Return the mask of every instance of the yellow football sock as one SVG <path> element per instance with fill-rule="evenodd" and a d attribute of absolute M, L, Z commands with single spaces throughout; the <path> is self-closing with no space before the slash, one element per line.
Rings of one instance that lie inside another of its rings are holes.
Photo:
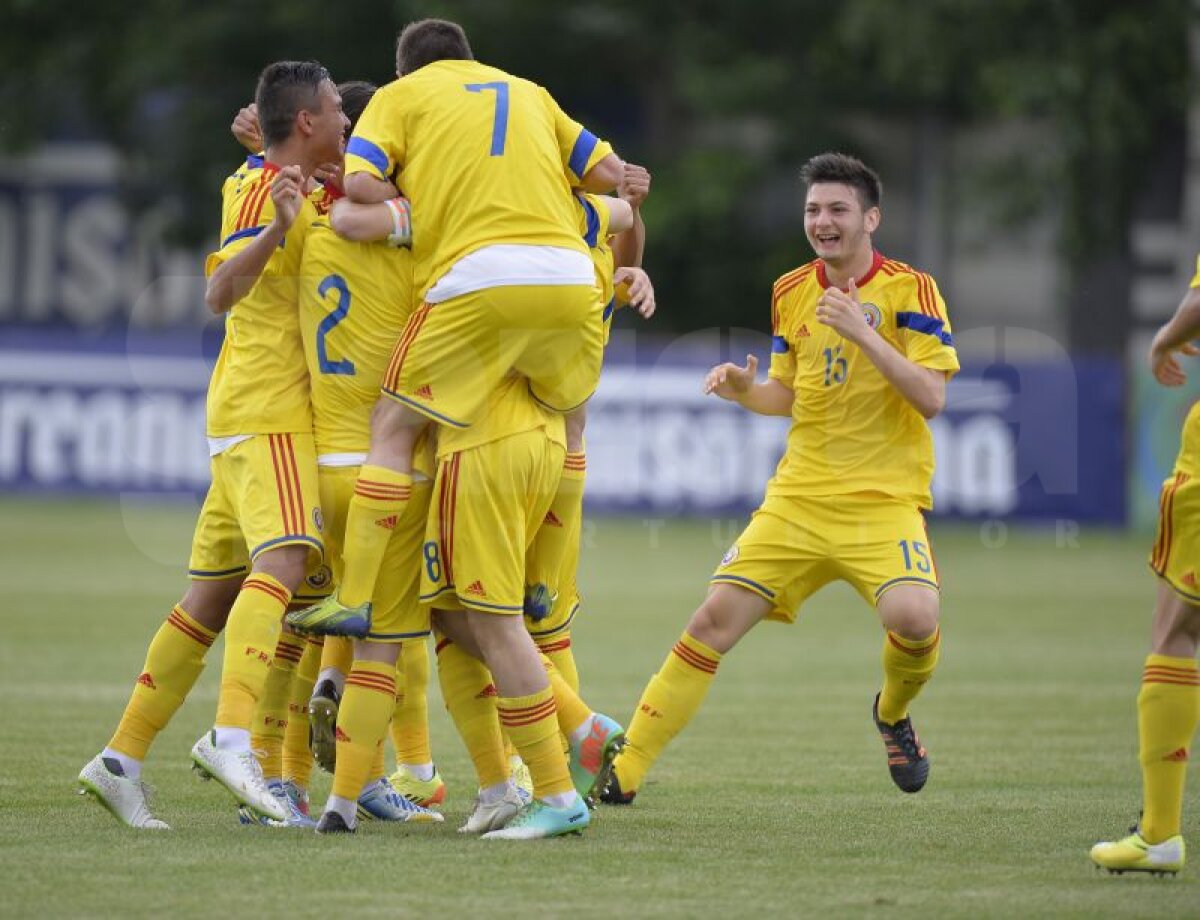
<path fill-rule="evenodd" d="M 206 653 L 217 635 L 194 620 L 179 606 L 175 606 L 150 643 L 144 664 L 121 720 L 108 747 L 137 760 L 144 760 L 149 747 L 182 704 L 204 668 Z"/>
<path fill-rule="evenodd" d="M 546 671 L 555 700 L 558 726 L 563 735 L 568 737 L 591 717 L 592 712 L 566 680 L 549 657 L 542 653 L 541 658 Z"/>
<path fill-rule="evenodd" d="M 884 675 L 883 687 L 880 693 L 877 710 L 880 721 L 890 724 L 894 724 L 907 716 L 909 705 L 932 676 L 940 656 L 940 627 L 931 636 L 918 640 L 905 639 L 890 631 L 886 632 L 883 644 L 882 658 Z"/>
<path fill-rule="evenodd" d="M 336 766 L 332 794 L 353 801 L 359 797 L 367 780 L 379 777 L 370 775 L 380 755 L 390 716 L 395 704 L 395 664 L 356 659 L 346 680 L 344 693 L 339 707 L 336 736 Z M 379 775 L 383 774 L 382 761 L 379 761 Z"/>
<path fill-rule="evenodd" d="M 320 663 L 320 670 L 323 671 L 330 668 L 338 670 L 342 675 L 348 674 L 353 664 L 353 639 L 342 637 L 328 636 L 325 640 Z"/>
<path fill-rule="evenodd" d="M 1146 661 L 1138 701 L 1140 756 L 1143 779 L 1143 812 L 1139 827 L 1143 839 L 1152 844 L 1160 843 L 1180 833 L 1183 795 L 1191 740 L 1200 721 L 1200 674 L 1194 659 L 1151 654 Z"/>
<path fill-rule="evenodd" d="M 275 648 L 271 666 L 255 711 L 251 737 L 251 747 L 259 761 L 265 780 L 282 778 L 284 737 L 288 723 L 288 707 L 293 676 L 304 652 L 305 643 L 303 637 L 282 633 Z"/>
<path fill-rule="evenodd" d="M 379 466 L 363 465 L 360 471 L 347 514 L 343 553 L 344 576 L 337 590 L 338 600 L 345 605 L 354 607 L 371 600 L 378 572 L 391 535 L 411 495 L 412 476 Z"/>
<path fill-rule="evenodd" d="M 574 582 L 574 567 L 578 560 L 578 547 L 586 473 L 585 455 L 581 452 L 566 454 L 562 473 L 557 490 L 542 524 L 536 534 L 528 555 L 527 580 L 530 584 L 543 583 L 560 596 L 557 603 L 568 603 L 573 599 L 566 596 Z"/>
<path fill-rule="evenodd" d="M 308 788 L 314 762 L 308 739 L 309 726 L 307 705 L 312 692 L 323 649 L 323 642 L 320 637 L 308 637 L 303 654 L 292 679 L 288 707 L 288 718 L 283 747 L 283 777 L 304 789 Z"/>
<path fill-rule="evenodd" d="M 666 746 L 687 724 L 701 705 L 723 656 L 685 631 L 667 657 L 661 669 L 649 682 L 642 695 L 627 732 L 628 743 L 613 763 L 622 792 L 636 792 L 647 772 Z"/>
<path fill-rule="evenodd" d="M 569 629 L 557 633 L 551 638 L 536 641 L 539 651 L 551 661 L 558 672 L 572 690 L 578 694 L 580 684 L 576 662 L 573 654 Z"/>
<path fill-rule="evenodd" d="M 397 677 L 397 697 L 391 725 L 391 735 L 398 764 L 426 764 L 432 762 L 427 707 L 427 693 L 430 671 L 427 644 L 424 639 L 414 639 L 403 642 L 402 646 Z"/>
<path fill-rule="evenodd" d="M 251 730 L 255 709 L 269 672 L 273 653 L 281 631 L 281 621 L 290 601 L 290 593 L 281 583 L 267 573 L 257 572 L 246 578 L 230 613 L 225 630 L 225 647 L 215 726 Z"/>
<path fill-rule="evenodd" d="M 534 796 L 538 798 L 569 793 L 574 790 L 566 758 L 562 751 L 553 692 L 549 686 L 541 691 L 521 697 L 498 697 L 497 706 L 500 721 L 530 772 L 534 787 Z"/>
<path fill-rule="evenodd" d="M 484 664 L 461 650 L 457 645 L 443 638 L 436 645 L 439 681 L 445 705 L 474 764 L 479 788 L 487 788 L 502 783 L 509 778 L 508 760 L 497 711 L 497 694 L 490 673 Z"/>

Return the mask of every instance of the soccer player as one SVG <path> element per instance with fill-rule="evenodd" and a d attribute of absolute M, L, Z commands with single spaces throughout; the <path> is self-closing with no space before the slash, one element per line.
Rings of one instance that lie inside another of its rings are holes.
<path fill-rule="evenodd" d="M 1096 864 L 1113 872 L 1137 871 L 1175 874 L 1185 863 L 1185 843 L 1181 831 L 1183 796 L 1191 743 L 1200 719 L 1200 675 L 1196 660 L 1200 636 L 1200 482 L 1200 406 L 1193 404 L 1184 421 L 1180 449 L 1172 472 L 1162 486 L 1157 538 L 1148 563 L 1159 579 L 1151 635 L 1151 653 L 1146 659 L 1137 703 L 1143 792 L 1142 816 L 1126 838 L 1096 844 L 1089 855 Z M 1186 373 L 1177 355 L 1198 356 L 1200 351 L 1193 342 L 1200 334 L 1200 258 L 1197 271 L 1174 316 L 1157 331 L 1148 356 L 1154 377 L 1162 386 L 1177 387 L 1186 383 Z"/>
<path fill-rule="evenodd" d="M 513 367 L 528 378 L 535 396 L 553 410 L 566 412 L 585 402 L 596 385 L 602 352 L 601 304 L 597 304 L 592 265 L 576 229 L 569 193 L 572 183 L 600 193 L 616 186 L 623 168 L 610 146 L 567 117 L 542 87 L 475 61 L 465 34 L 456 23 L 429 19 L 407 25 L 397 41 L 397 80 L 378 91 L 348 145 L 345 182 L 348 198 L 367 204 L 395 198 L 399 182 L 412 204 L 416 289 L 422 301 L 400 339 L 372 421 L 372 446 L 361 476 L 379 486 L 376 497 L 356 496 L 347 521 L 345 579 L 320 610 L 328 619 L 366 618 L 385 539 L 375 521 L 401 512 L 410 483 L 411 457 L 418 432 L 431 421 L 455 428 L 469 427 L 490 395 Z"/>
<path fill-rule="evenodd" d="M 806 186 L 805 231 L 818 258 L 775 282 L 772 303 L 773 348 L 768 380 L 756 383 L 757 358 L 748 355 L 746 367 L 725 363 L 710 370 L 703 389 L 760 414 L 792 417 L 786 450 L 758 511 L 715 570 L 707 597 L 642 695 L 629 729 L 627 747 L 616 757 L 601 800 L 616 804 L 631 802 L 653 762 L 699 708 L 722 658 L 752 628 L 764 619 L 792 622 L 801 603 L 830 580 L 846 580 L 875 609 L 886 632 L 883 642 L 883 686 L 873 705 L 873 718 L 884 741 L 892 779 L 903 791 L 916 792 L 925 784 L 930 764 L 908 717 L 909 705 L 933 673 L 938 658 L 939 581 L 921 511 L 931 506 L 932 440 L 926 421 L 943 409 L 947 377 L 959 368 L 945 308 L 932 277 L 876 253 L 870 237 L 881 221 L 878 175 L 858 160 L 835 152 L 812 157 L 800 172 Z"/>
<path fill-rule="evenodd" d="M 216 724 L 192 749 L 196 768 L 221 781 L 240 803 L 266 818 L 284 821 L 288 809 L 267 789 L 250 745 L 250 726 L 279 636 L 282 616 L 311 559 L 322 552 L 308 379 L 298 324 L 296 282 L 305 233 L 315 213 L 303 194 L 304 179 L 320 164 L 339 158 L 345 122 L 337 92 L 325 68 L 313 62 L 277 62 L 264 69 L 255 94 L 266 148 L 266 158 L 254 158 L 224 183 L 221 246 L 208 260 L 206 302 L 215 313 L 228 312 L 226 335 L 209 388 L 207 422 L 213 480 L 197 523 L 189 567 L 190 587 L 156 635 L 120 725 L 106 748 L 83 768 L 78 781 L 122 822 L 139 827 L 166 828 L 149 810 L 139 772 L 149 746 L 177 710 L 203 669 L 205 652 L 222 629 L 228 630 Z"/>

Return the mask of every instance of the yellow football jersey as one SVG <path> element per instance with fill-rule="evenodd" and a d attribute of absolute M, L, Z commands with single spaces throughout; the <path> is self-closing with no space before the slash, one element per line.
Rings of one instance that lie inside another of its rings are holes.
<path fill-rule="evenodd" d="M 859 348 L 816 320 L 816 302 L 829 284 L 819 259 L 779 278 L 774 287 L 772 311 L 773 343 L 769 375 L 790 387 L 795 395 L 786 452 L 767 491 L 784 495 L 834 495 L 865 492 L 881 493 L 931 508 L 930 483 L 934 466 L 932 439 L 927 422 L 887 380 Z M 857 285 L 867 321 L 900 353 L 919 365 L 952 373 L 959 369 L 945 306 L 932 277 L 876 253 L 870 270 Z"/>
<path fill-rule="evenodd" d="M 297 306 L 300 265 L 309 226 L 318 215 L 310 200 L 304 200 L 297 218 L 251 290 L 234 305 L 227 315 L 224 341 L 210 381 L 207 404 L 207 432 L 210 437 L 310 431 L 311 421 L 308 374 L 304 359 Z M 220 248 L 206 260 L 206 276 L 250 244 L 275 218 L 269 190 L 278 167 L 255 156 L 224 182 Z"/>
<path fill-rule="evenodd" d="M 609 146 L 567 116 L 543 87 L 475 61 L 448 60 L 432 63 L 376 91 L 359 121 L 347 148 L 345 173 L 363 172 L 395 182 L 411 201 L 414 233 L 415 287 L 421 297 L 457 260 L 482 247 L 501 243 L 553 246 L 583 251 L 573 211 L 568 174 L 577 180 L 612 150 Z"/>
<path fill-rule="evenodd" d="M 311 382 L 314 433 L 319 454 L 366 452 L 370 443 L 370 410 L 379 397 L 379 388 L 398 337 L 414 307 L 412 288 L 412 255 L 407 249 L 396 249 L 381 243 L 348 242 L 334 233 L 325 217 L 311 223 L 301 268 L 300 303 L 301 329 Z"/>
<path fill-rule="evenodd" d="M 604 197 L 578 191 L 574 197 L 577 204 L 577 229 L 587 246 L 595 268 L 597 285 L 601 293 L 601 301 L 604 305 L 604 319 L 606 323 L 610 320 L 615 307 L 614 294 L 614 258 L 609 242 L 609 229 L 611 213 Z"/>
<path fill-rule="evenodd" d="M 530 394 L 528 379 L 514 373 L 505 379 L 490 395 L 487 403 L 478 420 L 468 428 L 462 429 L 445 426 L 439 428 L 437 450 L 438 458 L 500 440 L 509 436 L 545 427 L 548 439 L 566 449 L 564 415 L 544 409 Z"/>

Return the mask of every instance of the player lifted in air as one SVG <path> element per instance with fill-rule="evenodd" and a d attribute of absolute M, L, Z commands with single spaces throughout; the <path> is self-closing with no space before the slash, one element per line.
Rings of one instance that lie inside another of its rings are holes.
<path fill-rule="evenodd" d="M 1139 751 L 1143 783 L 1143 802 L 1140 820 L 1124 839 L 1096 844 L 1091 851 L 1092 861 L 1111 872 L 1138 871 L 1176 874 L 1185 863 L 1185 845 L 1181 830 L 1184 788 L 1192 739 L 1200 722 L 1200 675 L 1196 660 L 1200 639 L 1200 402 L 1193 404 L 1183 424 L 1181 444 L 1172 473 L 1162 485 L 1158 534 L 1148 562 L 1159 579 L 1151 636 L 1151 654 L 1146 658 L 1138 701 Z M 1200 356 L 1194 340 L 1200 337 L 1200 258 L 1197 271 L 1173 318 L 1160 328 L 1150 348 L 1150 366 L 1157 381 L 1165 387 L 1179 387 L 1187 381 L 1177 355 Z"/>
<path fill-rule="evenodd" d="M 811 159 L 800 172 L 806 186 L 805 231 L 818 258 L 776 281 L 772 301 L 773 348 L 767 381 L 756 382 L 757 359 L 748 355 L 746 367 L 723 363 L 709 372 L 703 388 L 759 414 L 792 417 L 787 448 L 758 511 L 715 570 L 708 594 L 661 668 L 646 687 L 601 798 L 616 805 L 632 801 L 652 764 L 698 709 L 725 653 L 763 619 L 793 622 L 800 604 L 824 585 L 838 579 L 848 582 L 876 611 L 883 626 L 883 685 L 871 712 L 885 744 L 892 780 L 906 792 L 917 792 L 926 782 L 930 763 L 908 716 L 909 705 L 932 675 L 938 659 L 939 581 L 922 513 L 931 506 L 930 483 L 935 461 L 928 423 L 944 406 L 946 379 L 959 368 L 944 304 L 931 277 L 875 252 L 870 237 L 879 225 L 881 186 L 875 173 L 855 158 L 829 152 Z"/>
<path fill-rule="evenodd" d="M 80 784 L 122 821 L 138 827 L 167 827 L 150 813 L 139 775 L 148 747 L 178 709 L 203 669 L 205 653 L 222 628 L 227 635 L 215 728 L 196 743 L 191 754 L 197 767 L 226 786 L 238 801 L 263 817 L 283 821 L 288 809 L 267 788 L 249 741 L 252 718 L 271 664 L 283 615 L 310 561 L 323 553 L 308 380 L 297 312 L 297 282 L 304 238 L 316 212 L 304 194 L 305 181 L 320 165 L 340 159 L 346 122 L 337 90 L 323 66 L 312 62 L 279 62 L 264 69 L 255 94 L 267 156 L 252 158 L 224 183 L 220 248 L 208 259 L 206 302 L 215 313 L 228 313 L 224 343 L 208 389 L 207 424 L 213 480 L 197 523 L 189 566 L 190 587 L 156 635 L 120 725 L 106 748 L 80 773 Z"/>

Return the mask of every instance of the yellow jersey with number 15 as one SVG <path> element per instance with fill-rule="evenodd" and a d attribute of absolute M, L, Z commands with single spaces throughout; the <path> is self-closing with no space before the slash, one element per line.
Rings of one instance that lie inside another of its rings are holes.
<path fill-rule="evenodd" d="M 822 261 L 817 260 L 779 278 L 774 287 L 772 311 L 773 343 L 769 376 L 789 386 L 795 395 L 786 451 L 766 494 L 829 496 L 856 493 L 880 493 L 930 509 L 930 485 L 934 467 L 932 437 L 927 422 L 859 349 L 816 318 L 816 303 L 829 284 Z M 952 374 L 960 369 L 944 304 L 932 277 L 875 253 L 870 271 L 856 283 L 866 320 L 894 349 L 918 365 Z"/>
<path fill-rule="evenodd" d="M 394 182 L 411 201 L 414 234 L 415 286 L 420 297 L 459 259 L 487 245 L 512 244 L 559 247 L 585 253 L 578 231 L 569 188 L 612 149 L 566 115 L 543 87 L 475 61 L 447 60 L 432 63 L 376 91 L 357 124 L 347 148 L 345 174 L 362 172 Z"/>
<path fill-rule="evenodd" d="M 224 340 L 209 384 L 207 404 L 207 433 L 209 437 L 297 432 L 311 430 L 309 380 L 303 352 L 298 313 L 298 280 L 307 231 L 318 213 L 310 200 L 304 199 L 297 217 L 278 248 L 274 251 L 255 285 L 227 313 Z M 274 220 L 275 212 L 269 189 L 280 168 L 252 155 L 244 166 L 224 181 L 220 248 L 206 259 L 205 272 L 209 277 L 219 265 L 241 252 Z"/>

